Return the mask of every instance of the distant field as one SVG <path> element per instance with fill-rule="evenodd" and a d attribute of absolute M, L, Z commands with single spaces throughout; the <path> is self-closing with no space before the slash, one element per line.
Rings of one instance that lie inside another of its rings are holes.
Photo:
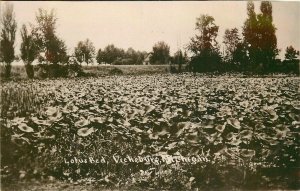
<path fill-rule="evenodd" d="M 116 73 L 121 71 L 122 74 L 127 75 L 132 75 L 153 74 L 160 74 L 167 73 L 171 70 L 169 65 L 95 65 L 91 66 L 83 66 L 84 71 L 94 76 L 104 76 L 116 74 L 120 74 L 121 73 Z M 28 77 L 27 76 L 24 65 L 12 65 L 12 78 L 19 79 L 25 79 Z M 4 73 L 4 68 L 2 64 L 0 67 L 0 76 Z"/>
<path fill-rule="evenodd" d="M 84 71 L 89 73 L 94 74 L 97 76 L 103 76 L 113 74 L 113 72 L 112 71 L 117 68 L 118 69 L 119 69 L 126 75 L 131 75 L 150 74 L 160 74 L 169 72 L 169 65 L 110 65 L 102 66 L 104 65 L 101 65 L 97 66 L 84 66 Z"/>

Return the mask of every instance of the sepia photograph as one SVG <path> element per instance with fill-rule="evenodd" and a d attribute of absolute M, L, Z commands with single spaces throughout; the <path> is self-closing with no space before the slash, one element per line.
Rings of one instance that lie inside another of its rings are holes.
<path fill-rule="evenodd" d="M 151 190 L 155 191 L 258 190 L 300 190 L 300 1 L 0 1 L 0 179 L 1 191 L 143 191 Z"/>

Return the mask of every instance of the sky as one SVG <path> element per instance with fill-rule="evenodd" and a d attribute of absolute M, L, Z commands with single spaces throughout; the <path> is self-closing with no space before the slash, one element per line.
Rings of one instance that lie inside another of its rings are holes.
<path fill-rule="evenodd" d="M 72 54 L 77 43 L 88 38 L 92 41 L 96 49 L 103 48 L 109 44 L 113 44 L 126 50 L 131 47 L 137 50 L 150 52 L 154 44 L 160 41 L 166 42 L 170 47 L 171 55 L 180 48 L 186 47 L 190 40 L 197 32 L 195 29 L 196 18 L 203 14 L 207 14 L 215 17 L 215 24 L 219 26 L 218 39 L 219 43 L 222 43 L 225 30 L 237 27 L 240 33 L 244 22 L 247 16 L 246 11 L 247 1 L 173 1 L 164 2 L 158 1 L 147 2 L 143 1 L 111 2 L 55 1 L 32 1 L 28 2 L 22 1 L 17 2 L 13 2 L 15 14 L 18 25 L 16 44 L 16 53 L 19 54 L 21 40 L 20 33 L 21 24 L 36 23 L 35 16 L 39 7 L 48 10 L 54 9 L 57 17 L 57 35 L 64 40 L 67 46 L 69 54 Z M 300 51 L 300 1 L 272 1 L 273 9 L 273 21 L 277 29 L 276 33 L 277 37 L 278 48 L 281 49 L 280 57 L 283 58 L 286 47 L 291 45 Z M 260 2 L 254 1 L 256 13 L 260 13 Z M 2 7 L 4 3 L 0 1 Z"/>

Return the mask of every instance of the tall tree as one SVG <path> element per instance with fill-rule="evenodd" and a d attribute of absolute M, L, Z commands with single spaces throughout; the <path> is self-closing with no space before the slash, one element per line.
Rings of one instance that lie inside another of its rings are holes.
<path fill-rule="evenodd" d="M 224 38 L 223 42 L 225 46 L 225 58 L 224 56 L 225 62 L 233 62 L 233 57 L 234 53 L 237 49 L 238 46 L 241 41 L 241 38 L 239 37 L 239 33 L 237 28 L 232 28 L 234 29 L 226 29 L 225 32 Z"/>
<path fill-rule="evenodd" d="M 81 63 L 84 61 L 85 62 L 88 64 L 93 62 L 92 58 L 94 57 L 95 53 L 95 47 L 94 47 L 92 42 L 88 39 L 84 40 L 86 41 L 80 41 L 75 48 L 75 56 L 77 60 Z"/>
<path fill-rule="evenodd" d="M 258 22 L 258 28 L 259 48 L 260 52 L 258 61 L 263 64 L 263 71 L 268 72 L 272 66 L 272 62 L 273 64 L 275 60 L 275 58 L 278 54 L 279 50 L 277 48 L 277 40 L 275 32 L 276 32 L 276 29 L 273 23 L 272 10 L 272 6 L 271 2 L 267 1 L 262 1 L 261 4 L 260 8 L 261 12 L 262 13 L 257 16 Z"/>
<path fill-rule="evenodd" d="M 216 40 L 218 33 L 219 27 L 215 24 L 215 20 L 212 16 L 206 15 L 201 15 L 196 21 L 196 29 L 199 33 L 192 38 L 190 43 L 188 47 L 189 49 L 193 54 L 191 62 L 193 68 L 195 72 L 205 71 L 209 71 L 216 70 L 217 65 L 219 64 L 220 60 L 219 46 Z"/>
<path fill-rule="evenodd" d="M 37 37 L 39 46 L 41 50 L 40 51 L 45 53 L 46 60 L 51 63 L 55 64 L 60 63 L 58 62 L 63 63 L 67 61 L 66 46 L 64 42 L 56 35 L 56 24 L 57 18 L 52 9 L 50 13 L 46 10 L 40 8 L 37 15 L 36 16 L 37 25 L 36 29 L 35 34 Z"/>
<path fill-rule="evenodd" d="M 25 64 L 25 66 L 26 72 L 29 78 L 33 78 L 34 76 L 34 72 L 33 68 L 32 63 L 37 56 L 39 52 L 39 47 L 38 49 L 37 41 L 33 33 L 33 30 L 29 31 L 27 29 L 26 25 L 23 25 L 21 31 L 22 42 L 21 45 L 20 49 L 21 53 L 21 58 Z"/>
<path fill-rule="evenodd" d="M 113 44 L 109 44 L 111 45 L 107 45 L 103 50 L 99 49 L 97 54 L 97 58 L 96 59 L 99 64 L 103 62 L 106 63 L 111 64 L 115 64 L 119 62 L 123 57 L 124 59 L 125 51 L 123 49 L 115 47 Z"/>
<path fill-rule="evenodd" d="M 9 78 L 11 73 L 11 64 L 13 61 L 15 57 L 14 47 L 15 37 L 17 26 L 17 25 L 13 8 L 13 5 L 9 3 L 5 3 L 3 11 L 1 16 L 1 20 L 0 47 L 0 61 L 5 63 L 5 77 Z"/>
<path fill-rule="evenodd" d="M 248 71 L 249 69 L 249 53 L 247 49 L 248 48 L 249 48 L 245 43 L 241 42 L 239 42 L 236 47 L 235 51 L 233 52 L 232 57 L 233 68 L 239 71 Z"/>
<path fill-rule="evenodd" d="M 105 59 L 105 54 L 103 50 L 101 49 L 99 49 L 97 53 L 96 59 L 98 64 L 102 64 L 101 63 L 106 61 L 104 61 Z"/>
<path fill-rule="evenodd" d="M 170 47 L 165 42 L 161 41 L 157 43 L 153 46 L 153 48 L 152 53 L 150 58 L 150 62 L 153 64 L 167 64 L 169 63 L 170 55 Z"/>
<path fill-rule="evenodd" d="M 289 46 L 286 48 L 285 59 L 291 61 L 298 58 L 299 54 L 299 50 L 298 52 L 293 46 Z"/>
<path fill-rule="evenodd" d="M 178 72 L 181 72 L 182 70 L 182 66 L 187 63 L 187 57 L 186 52 L 184 53 L 183 54 L 182 50 L 179 50 L 174 54 L 173 58 L 173 62 L 178 65 Z"/>
<path fill-rule="evenodd" d="M 243 30 L 244 42 L 246 46 L 248 54 L 249 60 L 249 69 L 250 69 L 256 72 L 265 72 L 269 71 L 270 67 L 272 67 L 272 63 L 275 63 L 275 58 L 278 54 L 279 50 L 278 51 L 277 46 L 276 29 L 273 23 L 272 10 L 272 4 L 267 1 L 262 1 L 260 7 L 261 13 L 257 15 L 254 10 L 254 6 L 253 2 L 248 2 L 247 9 L 248 17 L 244 24 Z"/>
<path fill-rule="evenodd" d="M 148 54 L 147 52 L 143 51 L 137 51 L 137 57 L 136 64 L 138 65 L 142 65 Z"/>
<path fill-rule="evenodd" d="M 259 50 L 258 47 L 259 43 L 258 32 L 258 23 L 256 14 L 254 9 L 255 9 L 254 3 L 251 1 L 250 0 L 247 4 L 247 13 L 248 17 L 245 22 L 243 28 L 243 32 L 244 42 L 247 53 L 249 60 L 248 66 L 247 68 L 251 70 L 256 70 L 258 63 Z"/>
<path fill-rule="evenodd" d="M 299 75 L 300 71 L 300 64 L 299 55 L 300 53 L 292 46 L 288 46 L 285 51 L 285 59 L 282 63 L 280 70 L 282 72 L 286 72 L 290 73 L 291 72 Z"/>

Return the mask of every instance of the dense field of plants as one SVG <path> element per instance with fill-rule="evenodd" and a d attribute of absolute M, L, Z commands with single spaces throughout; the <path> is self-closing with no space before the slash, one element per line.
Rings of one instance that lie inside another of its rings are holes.
<path fill-rule="evenodd" d="M 135 188 L 183 190 L 196 188 L 203 189 L 224 189 L 245 188 L 249 189 L 280 188 L 299 189 L 299 152 L 300 102 L 299 77 L 253 78 L 195 76 L 188 74 L 175 75 L 167 74 L 159 74 L 148 76 L 115 76 L 96 78 L 41 80 L 34 80 L 19 82 L 8 82 L 1 85 L 1 179 L 3 184 L 9 184 L 11 180 L 50 179 L 64 180 L 75 184 L 105 185 L 118 188 Z"/>

